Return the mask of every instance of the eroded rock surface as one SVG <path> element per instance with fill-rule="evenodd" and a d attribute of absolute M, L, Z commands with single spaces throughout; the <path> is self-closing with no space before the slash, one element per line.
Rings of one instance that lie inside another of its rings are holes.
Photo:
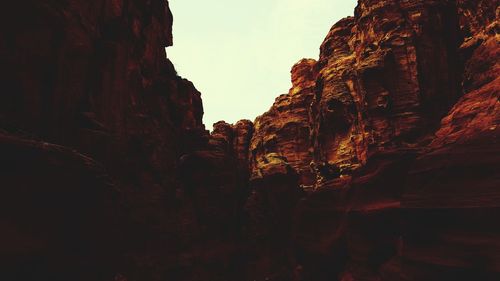
<path fill-rule="evenodd" d="M 39 1 L 7 2 L 0 11 L 0 113 L 1 191 L 0 280 L 18 280 L 213 281 L 217 280 L 376 281 L 500 280 L 500 228 L 494 223 L 500 215 L 499 134 L 500 108 L 498 0 L 383 0 L 360 0 L 353 16 L 335 23 L 322 43 L 318 60 L 302 59 L 291 70 L 292 89 L 279 97 L 268 111 L 252 122 L 245 119 L 234 124 L 216 122 L 212 134 L 204 129 L 201 95 L 190 81 L 178 77 L 164 50 L 172 44 L 172 17 L 167 2 L 158 0 Z"/>
<path fill-rule="evenodd" d="M 456 5 L 448 1 L 360 1 L 353 18 L 348 18 L 334 25 L 321 48 L 320 62 L 321 68 L 317 86 L 318 94 L 314 102 L 315 114 L 313 137 L 315 153 L 315 161 L 322 165 L 335 166 L 345 175 L 365 164 L 371 154 L 393 147 L 407 147 L 415 145 L 432 132 L 447 109 L 459 96 L 460 71 L 461 67 L 457 58 L 457 48 L 460 43 L 458 18 Z"/>
<path fill-rule="evenodd" d="M 273 257 L 267 264 L 277 263 L 288 271 L 260 267 L 260 276 L 272 276 L 272 280 L 462 280 L 472 279 L 493 280 L 499 277 L 498 259 L 500 230 L 487 222 L 498 216 L 499 197 L 498 186 L 498 141 L 500 83 L 498 79 L 498 1 L 365 1 L 361 0 L 353 17 L 345 18 L 334 25 L 323 42 L 319 59 L 312 68 L 313 72 L 294 72 L 293 81 L 308 81 L 307 86 L 311 91 L 291 90 L 289 94 L 279 97 L 269 111 L 256 119 L 256 129 L 250 153 L 256 160 L 249 168 L 262 179 L 276 171 L 276 163 L 281 162 L 300 174 L 301 170 L 292 156 L 309 150 L 308 156 L 302 164 L 311 160 L 311 179 L 297 204 L 293 212 L 292 231 L 282 240 L 293 239 L 281 249 L 288 257 Z M 296 112 L 303 112 L 301 125 L 308 119 L 309 134 L 293 135 L 279 129 L 296 119 Z M 306 105 L 299 103 L 300 109 L 290 106 L 292 100 L 309 100 Z M 266 210 L 262 205 L 254 204 L 254 209 Z M 259 188 L 272 190 L 274 183 Z"/>
<path fill-rule="evenodd" d="M 0 11 L 0 79 L 1 83 L 0 112 L 0 128 L 2 136 L 1 149 L 7 153 L 2 159 L 2 168 L 5 172 L 1 177 L 2 198 L 7 202 L 20 202 L 6 206 L 0 221 L 11 234 L 2 239 L 2 245 L 13 244 L 13 254 L 0 272 L 10 275 L 1 280 L 163 280 L 171 278 L 184 279 L 191 274 L 182 258 L 192 253 L 200 225 L 193 197 L 185 192 L 186 186 L 180 179 L 179 163 L 182 156 L 207 145 L 209 136 L 202 123 L 203 111 L 200 94 L 190 81 L 178 77 L 172 64 L 166 57 L 165 47 L 172 45 L 172 15 L 166 1 L 100 0 L 96 1 L 65 0 L 61 1 L 29 1 L 5 3 Z M 67 154 L 80 155 L 101 167 L 103 176 L 96 174 Z M 109 178 L 116 190 L 115 200 L 107 203 L 104 177 Z M 114 219 L 108 208 L 119 215 L 120 224 L 114 228 Z M 111 246 L 113 241 L 121 241 L 117 246 Z M 38 232 L 41 237 L 33 237 Z"/>
<path fill-rule="evenodd" d="M 293 67 L 291 72 L 292 78 L 292 87 L 288 93 L 278 97 L 269 111 L 258 117 L 255 121 L 255 132 L 252 138 L 250 146 L 250 153 L 251 172 L 253 177 L 260 177 L 267 172 L 266 160 L 270 154 L 275 154 L 283 158 L 300 176 L 300 183 L 306 185 L 311 185 L 315 180 L 314 176 L 311 171 L 310 164 L 312 157 L 309 140 L 310 130 L 310 105 L 313 99 L 316 73 L 316 61 L 311 59 L 304 59 L 299 62 Z"/>

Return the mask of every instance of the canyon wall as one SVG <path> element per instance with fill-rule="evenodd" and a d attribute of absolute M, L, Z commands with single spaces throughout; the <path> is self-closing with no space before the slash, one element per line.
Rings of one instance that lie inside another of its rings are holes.
<path fill-rule="evenodd" d="M 201 97 L 192 83 L 178 76 L 164 49 L 172 44 L 172 15 L 165 0 L 29 1 L 6 3 L 0 11 L 0 164 L 0 213 L 0 280 L 152 280 L 218 281 L 227 280 L 361 281 L 500 280 L 500 229 L 496 221 L 500 213 L 499 135 L 500 109 L 498 0 L 360 0 L 353 16 L 343 19 L 331 28 L 320 48 L 319 59 L 301 59 L 291 70 L 292 88 L 254 121 L 243 120 L 233 125 L 218 121 L 212 133 L 205 130 Z"/>
<path fill-rule="evenodd" d="M 245 167 L 245 123 L 237 131 L 235 157 L 225 155 L 226 151 L 212 149 L 209 133 L 202 123 L 203 110 L 200 94 L 191 82 L 178 76 L 164 49 L 172 44 L 172 15 L 166 1 L 158 0 L 87 0 L 37 1 L 5 2 L 0 10 L 0 146 L 1 156 L 0 187 L 2 207 L 0 243 L 0 280 L 167 280 L 215 280 L 217 275 L 225 276 L 233 249 L 235 230 L 242 198 L 235 184 L 245 179 L 245 173 L 241 172 L 242 178 L 233 175 L 238 171 L 228 160 Z M 205 172 L 209 168 L 215 172 L 210 179 Z M 202 158 L 194 167 L 190 166 L 196 157 Z M 218 260 L 210 255 L 221 256 L 225 260 Z M 196 172 L 202 172 L 201 179 L 196 178 Z"/>
<path fill-rule="evenodd" d="M 269 201 L 253 207 L 266 212 L 268 231 L 275 233 L 282 229 L 273 223 L 275 211 L 280 209 L 293 219 L 280 219 L 288 224 L 279 241 L 287 241 L 278 251 L 286 254 L 279 256 L 262 254 L 256 280 L 329 280 L 495 280 L 500 278 L 499 250 L 500 231 L 494 222 L 499 213 L 499 164 L 498 127 L 500 120 L 498 68 L 498 18 L 500 11 L 497 1 L 376 1 L 360 0 L 353 16 L 343 19 L 333 26 L 321 46 L 319 60 L 301 60 L 292 70 L 293 86 L 289 93 L 279 97 L 269 111 L 256 119 L 254 136 L 249 154 L 252 159 L 250 169 L 266 179 L 266 174 L 272 174 L 277 162 L 287 167 L 292 175 L 280 182 L 299 176 L 294 185 L 303 189 L 297 197 L 283 196 L 270 208 Z M 256 186 L 252 192 L 265 195 L 272 192 L 282 184 L 271 180 L 269 184 Z"/>

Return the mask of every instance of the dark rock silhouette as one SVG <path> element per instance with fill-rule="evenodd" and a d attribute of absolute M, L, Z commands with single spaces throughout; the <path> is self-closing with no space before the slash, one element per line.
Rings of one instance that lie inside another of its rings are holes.
<path fill-rule="evenodd" d="M 221 280 L 365 281 L 500 280 L 500 189 L 500 148 L 498 144 L 500 111 L 498 0 L 382 0 L 360 0 L 353 16 L 334 24 L 321 46 L 319 60 L 302 59 L 291 70 L 292 88 L 254 121 L 243 120 L 233 125 L 218 121 L 212 133 L 205 130 L 201 96 L 192 83 L 178 76 L 164 49 L 172 44 L 172 18 L 167 1 L 154 0 L 38 1 L 29 0 L 5 3 L 0 10 L 0 206 L 0 280 L 44 280 L 152 280 L 216 281 Z"/>

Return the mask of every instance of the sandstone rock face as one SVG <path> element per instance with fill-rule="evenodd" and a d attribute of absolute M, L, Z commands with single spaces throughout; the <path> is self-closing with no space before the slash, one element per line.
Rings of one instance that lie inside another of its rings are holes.
<path fill-rule="evenodd" d="M 498 31 L 499 16 L 498 1 L 479 1 L 475 2 L 459 1 L 459 7 L 469 9 L 461 12 L 463 33 L 467 36 L 460 49 L 465 66 L 463 78 L 463 95 L 443 119 L 435 137 L 415 161 L 408 174 L 407 182 L 401 201 L 401 205 L 406 220 L 401 229 L 403 250 L 399 258 L 392 259 L 390 271 L 395 272 L 393 265 L 401 265 L 398 271 L 407 276 L 409 280 L 468 279 L 496 280 L 500 275 L 499 251 L 500 229 L 488 222 L 499 215 L 499 174 L 495 167 L 499 164 L 498 126 L 500 122 L 500 104 L 499 100 L 500 84 L 498 77 L 499 46 Z"/>
<path fill-rule="evenodd" d="M 319 60 L 302 59 L 291 70 L 292 89 L 277 98 L 271 109 L 252 122 L 245 119 L 234 124 L 217 122 L 212 133 L 204 130 L 201 95 L 190 81 L 178 77 L 163 48 L 172 44 L 172 17 L 167 2 L 158 0 L 39 1 L 7 2 L 0 11 L 0 155 L 0 209 L 0 279 L 4 280 L 207 281 L 224 280 L 345 281 L 500 280 L 500 229 L 495 223 L 500 215 L 499 135 L 500 129 L 499 5 L 498 0 L 360 0 L 353 17 L 344 18 L 332 27 L 320 48 Z"/>
<path fill-rule="evenodd" d="M 311 59 L 304 59 L 295 65 L 291 72 L 293 85 L 288 94 L 285 94 L 278 97 L 270 110 L 255 120 L 255 131 L 250 146 L 250 161 L 252 177 L 260 177 L 267 172 L 266 167 L 268 156 L 272 154 L 283 158 L 299 175 L 301 184 L 311 185 L 315 180 L 310 168 L 310 163 L 312 159 L 309 142 L 310 128 L 309 115 L 310 117 L 309 106 L 314 96 L 316 61 Z"/>
<path fill-rule="evenodd" d="M 176 194 L 176 203 L 179 208 L 174 215 L 178 215 L 183 228 L 177 233 L 181 238 L 180 264 L 171 264 L 173 275 L 165 275 L 174 280 L 237 280 L 240 276 L 245 275 L 246 267 L 245 259 L 249 253 L 244 224 L 247 220 L 244 208 L 249 192 L 248 150 L 253 131 L 253 123 L 247 120 L 242 120 L 233 125 L 222 122 L 215 123 L 213 132 L 204 136 L 205 142 L 200 142 L 188 152 L 182 155 L 179 162 L 178 172 L 181 185 Z"/>
<path fill-rule="evenodd" d="M 279 96 L 269 111 L 258 117 L 254 123 L 254 133 L 249 147 L 250 193 L 245 205 L 248 252 L 249 254 L 248 280 L 259 280 L 273 275 L 278 280 L 292 280 L 293 274 L 288 269 L 290 261 L 292 245 L 292 220 L 294 211 L 302 195 L 302 190 L 299 186 L 310 186 L 317 180 L 310 166 L 312 160 L 311 147 L 309 140 L 310 130 L 310 105 L 314 97 L 314 93 L 317 61 L 310 59 L 304 59 L 293 66 L 291 73 L 292 87 L 287 94 Z"/>
<path fill-rule="evenodd" d="M 254 131 L 254 126 L 252 122 L 248 120 L 241 120 L 233 125 L 228 124 L 223 121 L 214 124 L 214 129 L 212 133 L 211 138 L 214 142 L 219 144 L 220 149 L 233 156 L 237 161 L 238 174 L 244 176 L 244 181 L 248 181 L 249 151 L 250 144 Z"/>
<path fill-rule="evenodd" d="M 490 135 L 494 141 L 498 130 L 500 106 L 498 101 L 500 81 L 498 75 L 500 68 L 499 60 L 500 56 L 500 51 L 498 47 L 499 41 L 498 35 L 500 10 L 498 6 L 498 1 L 460 1 L 459 6 L 461 10 L 461 27 L 466 37 L 460 48 L 461 53 L 464 58 L 465 64 L 463 79 L 463 90 L 464 94 L 442 121 L 440 129 L 436 132 L 436 137 L 430 146 L 436 148 L 450 144 L 471 142 L 474 138 L 489 138 L 483 134 Z"/>
<path fill-rule="evenodd" d="M 319 165 L 335 166 L 343 174 L 347 174 L 365 164 L 370 154 L 393 147 L 411 146 L 419 142 L 437 126 L 441 117 L 459 95 L 460 67 L 457 58 L 457 46 L 459 46 L 459 27 L 456 4 L 446 1 L 360 1 L 354 17 L 346 19 L 333 26 L 321 48 L 320 62 L 321 68 L 319 73 L 316 98 L 313 105 L 315 113 L 313 136 L 315 160 Z"/>
<path fill-rule="evenodd" d="M 2 167 L 11 167 L 1 176 L 2 198 L 8 202 L 36 202 L 5 205 L 5 215 L 0 220 L 12 234 L 1 240 L 4 245 L 13 244 L 14 257 L 4 264 L 9 271 L 0 270 L 12 274 L 1 280 L 164 280 L 169 277 L 181 279 L 183 263 L 178 257 L 192 251 L 193 239 L 199 226 L 195 206 L 181 203 L 193 201 L 188 194 L 184 196 L 178 165 L 181 156 L 207 145 L 209 136 L 202 123 L 203 110 L 200 95 L 191 82 L 178 77 L 172 64 L 166 57 L 165 47 L 172 45 L 172 17 L 166 1 L 100 0 L 96 1 L 65 0 L 61 1 L 30 1 L 5 3 L 0 12 L 0 81 L 2 93 L 0 97 L 0 133 L 10 141 L 0 143 L 1 150 L 9 153 L 2 161 Z M 116 190 L 115 201 L 106 202 L 107 185 L 102 175 L 93 173 L 89 168 L 66 154 L 82 155 L 103 167 L 102 174 L 109 178 Z M 109 212 L 120 214 L 120 224 L 114 228 L 115 218 Z M 36 228 L 25 230 L 39 218 Z M 118 246 L 106 246 L 114 241 L 121 241 Z M 38 230 L 43 237 L 34 236 Z M 102 245 L 102 256 L 97 252 Z M 97 237 L 101 227 L 102 237 Z M 85 240 L 87 233 L 92 236 Z"/>
<path fill-rule="evenodd" d="M 311 92 L 291 91 L 288 95 L 280 96 L 268 112 L 257 118 L 250 153 L 251 160 L 250 168 L 260 183 L 249 199 L 255 212 L 265 212 L 264 204 L 255 204 L 266 189 L 271 193 L 277 182 L 265 184 L 265 179 L 291 168 L 300 174 L 301 169 L 288 159 L 293 152 L 311 151 L 306 161 L 312 161 L 313 174 L 307 176 L 314 188 L 306 188 L 299 201 L 282 198 L 282 202 L 294 202 L 291 232 L 283 234 L 282 240 L 292 242 L 280 246 L 286 257 L 267 256 L 269 260 L 256 269 L 261 279 L 280 280 L 465 280 L 469 279 L 494 280 L 500 277 L 498 261 L 500 230 L 489 222 L 499 215 L 499 173 L 494 167 L 499 165 L 498 126 L 500 122 L 498 67 L 498 1 L 365 1 L 361 0 L 353 17 L 343 19 L 334 25 L 321 46 L 320 59 L 312 66 L 313 72 L 292 71 L 293 81 L 309 81 Z M 289 134 L 276 129 L 294 120 L 296 112 L 306 112 L 310 134 L 291 139 Z M 312 92 L 312 99 L 307 104 L 297 103 L 300 109 L 291 106 L 289 100 L 309 99 Z M 269 226 L 271 220 L 261 219 L 260 225 L 269 225 L 262 232 L 279 232 Z"/>

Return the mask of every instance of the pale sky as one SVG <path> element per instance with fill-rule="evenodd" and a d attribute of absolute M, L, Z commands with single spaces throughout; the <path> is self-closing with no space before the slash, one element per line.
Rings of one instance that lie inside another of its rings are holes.
<path fill-rule="evenodd" d="M 357 1 L 353 0 L 220 0 L 213 1 L 202 0 L 169 0 L 174 19 L 173 32 L 174 46 L 167 49 L 167 54 L 181 76 L 190 80 L 202 94 L 204 109 L 204 122 L 207 128 L 212 130 L 212 124 L 220 120 L 224 120 L 229 123 L 234 123 L 241 119 L 254 119 L 269 109 L 277 96 L 287 92 L 291 86 L 290 77 L 290 68 L 302 58 L 318 58 L 320 45 L 333 24 L 343 17 L 352 15 Z"/>

